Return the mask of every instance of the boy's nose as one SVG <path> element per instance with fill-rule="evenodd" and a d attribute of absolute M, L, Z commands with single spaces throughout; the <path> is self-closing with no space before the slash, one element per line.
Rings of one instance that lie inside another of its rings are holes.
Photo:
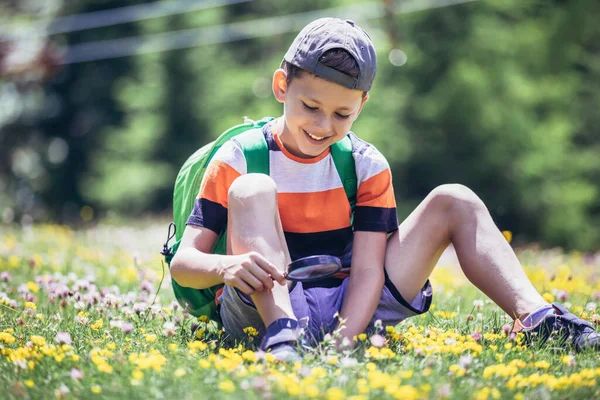
<path fill-rule="evenodd" d="M 325 117 L 318 119 L 318 124 L 315 126 L 319 129 L 318 132 L 314 132 L 314 134 L 321 136 L 322 135 L 329 135 L 332 130 L 332 124 L 329 118 Z"/>

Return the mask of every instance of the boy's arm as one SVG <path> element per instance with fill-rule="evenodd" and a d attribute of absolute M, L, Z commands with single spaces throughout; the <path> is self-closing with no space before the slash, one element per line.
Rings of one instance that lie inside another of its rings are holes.
<path fill-rule="evenodd" d="M 198 289 L 204 289 L 224 282 L 219 274 L 221 258 L 221 255 L 213 254 L 209 254 L 218 237 L 216 233 L 206 228 L 192 225 L 188 225 L 185 229 L 179 248 L 171 263 L 170 272 L 174 280 L 182 286 Z"/>
<path fill-rule="evenodd" d="M 253 252 L 237 255 L 229 255 L 209 254 L 217 238 L 217 234 L 206 228 L 189 225 L 185 229 L 179 249 L 172 261 L 170 271 L 173 278 L 180 286 L 202 289 L 222 283 L 238 288 L 247 295 L 255 292 L 273 288 L 273 278 L 281 284 L 285 283 L 285 279 L 281 272 L 270 262 L 260 254 Z"/>
<path fill-rule="evenodd" d="M 363 332 L 372 318 L 380 299 L 384 283 L 384 265 L 387 240 L 387 232 L 379 232 L 357 231 L 354 236 L 353 244 L 351 272 L 347 291 L 340 314 L 340 318 L 345 321 L 341 334 L 352 342 L 353 337 Z"/>

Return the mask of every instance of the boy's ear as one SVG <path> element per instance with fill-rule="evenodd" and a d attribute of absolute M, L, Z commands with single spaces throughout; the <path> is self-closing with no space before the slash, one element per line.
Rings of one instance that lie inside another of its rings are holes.
<path fill-rule="evenodd" d="M 274 73 L 273 77 L 272 86 L 273 93 L 277 101 L 281 103 L 284 103 L 286 97 L 287 91 L 287 81 L 286 83 L 287 76 L 286 72 L 282 69 L 277 69 Z"/>
<path fill-rule="evenodd" d="M 358 116 L 362 110 L 366 102 L 367 102 L 369 98 L 369 94 L 370 93 L 366 92 L 362 99 L 360 107 L 356 116 L 358 117 Z"/>

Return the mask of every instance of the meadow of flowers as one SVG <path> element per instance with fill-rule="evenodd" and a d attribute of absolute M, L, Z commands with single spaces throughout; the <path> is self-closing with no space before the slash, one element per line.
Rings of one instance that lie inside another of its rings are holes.
<path fill-rule="evenodd" d="M 0 229 L 0 382 L 3 398 L 288 398 L 365 399 L 369 398 L 432 399 L 444 398 L 501 399 L 600 398 L 600 366 L 598 353 L 558 350 L 553 342 L 542 348 L 527 344 L 521 336 L 508 336 L 511 320 L 463 277 L 458 267 L 452 263 L 438 267 L 433 275 L 434 303 L 430 312 L 369 336 L 361 334 L 357 348 L 339 354 L 328 337 L 318 348 L 304 353 L 302 363 L 280 363 L 269 354 L 256 351 L 255 329 L 247 328 L 247 341 L 233 344 L 215 322 L 191 317 L 174 300 L 167 271 L 157 296 L 163 273 L 159 252 L 166 233 L 166 223 L 131 227 L 105 225 L 80 231 L 61 226 L 7 227 Z M 599 324 L 597 304 L 600 300 L 600 255 L 566 254 L 559 251 L 524 250 L 518 254 L 534 284 L 547 299 L 561 302 L 577 315 Z"/>

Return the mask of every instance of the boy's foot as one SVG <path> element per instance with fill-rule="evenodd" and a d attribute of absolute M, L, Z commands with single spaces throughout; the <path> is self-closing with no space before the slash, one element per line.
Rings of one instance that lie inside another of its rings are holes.
<path fill-rule="evenodd" d="M 546 342 L 552 335 L 556 335 L 555 340 L 563 346 L 567 346 L 572 345 L 576 351 L 581 351 L 590 348 L 596 350 L 600 350 L 600 335 L 594 328 L 590 322 L 577 317 L 571 313 L 558 303 L 551 303 L 552 310 L 530 326 L 526 326 L 518 319 L 516 319 L 513 328 L 513 332 L 520 332 L 530 339 L 536 338 L 542 343 Z"/>
<path fill-rule="evenodd" d="M 268 351 L 280 361 L 292 362 L 301 361 L 301 359 L 296 350 L 299 338 L 299 328 L 297 320 L 283 318 L 273 322 L 268 327 L 262 343 L 260 349 L 264 351 Z"/>

